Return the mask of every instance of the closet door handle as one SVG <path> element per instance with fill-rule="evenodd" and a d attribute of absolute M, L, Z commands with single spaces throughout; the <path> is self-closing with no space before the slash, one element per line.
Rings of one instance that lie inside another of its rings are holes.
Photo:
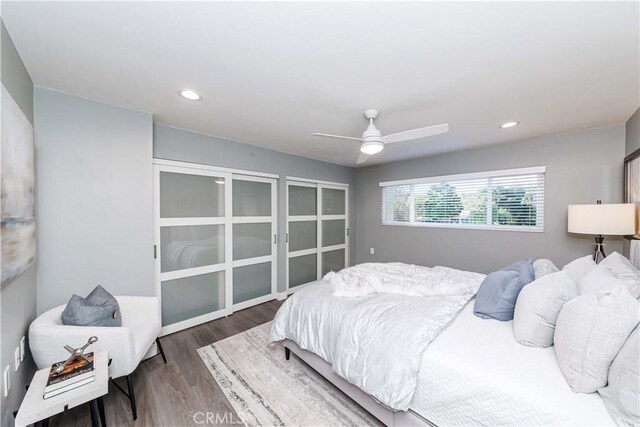
<path fill-rule="evenodd" d="M 285 243 L 288 243 L 288 233 L 285 233 Z"/>
<path fill-rule="evenodd" d="M 274 234 L 274 239 L 273 244 L 276 244 L 277 242 L 277 236 L 278 235 Z"/>

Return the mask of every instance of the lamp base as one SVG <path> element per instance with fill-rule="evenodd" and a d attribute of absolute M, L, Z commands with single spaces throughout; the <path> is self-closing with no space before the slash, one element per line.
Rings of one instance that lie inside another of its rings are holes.
<path fill-rule="evenodd" d="M 595 243 L 596 247 L 593 255 L 593 259 L 596 264 L 603 260 L 606 256 L 605 252 L 604 251 L 604 236 L 602 235 L 596 235 L 595 238 Z"/>

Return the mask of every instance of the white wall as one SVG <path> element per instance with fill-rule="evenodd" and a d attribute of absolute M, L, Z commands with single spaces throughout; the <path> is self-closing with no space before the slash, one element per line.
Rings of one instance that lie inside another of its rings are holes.
<path fill-rule="evenodd" d="M 37 169 L 36 174 L 37 196 L 38 257 L 37 304 L 38 313 L 67 302 L 73 292 L 84 296 L 99 284 L 115 295 L 155 295 L 153 254 L 152 167 L 153 128 L 151 115 L 93 101 L 37 86 L 34 95 L 34 110 Z"/>

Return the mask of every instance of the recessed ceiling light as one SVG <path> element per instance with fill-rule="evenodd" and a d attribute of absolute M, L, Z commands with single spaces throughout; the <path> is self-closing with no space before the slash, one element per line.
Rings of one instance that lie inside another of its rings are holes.
<path fill-rule="evenodd" d="M 196 101 L 201 99 L 200 95 L 194 91 L 189 89 L 183 89 L 178 92 L 180 96 L 184 98 L 189 100 Z"/>
<path fill-rule="evenodd" d="M 521 122 L 517 121 L 509 121 L 511 122 L 507 122 L 501 125 L 500 128 L 506 129 L 507 128 L 511 128 L 516 126 Z"/>

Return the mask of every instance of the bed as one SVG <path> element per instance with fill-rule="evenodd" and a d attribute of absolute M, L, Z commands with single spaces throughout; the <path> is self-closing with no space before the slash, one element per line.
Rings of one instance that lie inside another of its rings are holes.
<path fill-rule="evenodd" d="M 370 386 L 367 376 L 394 369 L 384 357 L 367 355 L 366 370 L 355 376 L 342 368 L 344 358 L 336 348 L 360 339 L 336 337 L 334 333 L 346 321 L 343 313 L 360 312 L 356 318 L 371 310 L 368 305 L 380 305 L 379 300 L 390 301 L 391 306 L 403 300 L 403 309 L 412 312 L 423 303 L 426 308 L 435 301 L 442 305 L 441 297 L 409 297 L 401 295 L 382 295 L 360 298 L 341 298 L 333 295 L 331 284 L 325 279 L 298 291 L 285 303 L 276 317 L 270 338 L 271 342 L 283 340 L 287 353 L 294 353 L 385 424 L 390 426 L 429 425 L 615 425 L 609 416 L 599 395 L 573 393 L 559 369 L 553 348 L 534 348 L 521 345 L 513 338 L 512 323 L 483 319 L 473 316 L 473 294 L 458 308 L 452 318 L 446 321 L 425 347 L 415 349 L 419 356 L 417 367 L 401 381 L 410 384 L 410 376 L 416 385 L 401 392 L 410 394 L 410 400 L 403 406 L 402 399 L 377 392 L 379 388 L 394 388 L 391 383 Z M 396 358 L 403 358 L 402 353 L 407 350 L 406 363 L 410 368 L 413 354 L 403 343 L 417 338 L 409 336 L 397 339 L 396 349 L 389 354 Z M 388 321 L 371 321 L 384 337 L 383 346 L 390 347 L 397 332 L 387 333 Z M 358 357 L 378 351 L 375 344 L 349 350 Z M 409 316 L 397 321 L 405 325 L 403 329 L 413 329 L 423 318 Z M 484 276 L 472 276 L 463 271 L 474 284 Z M 373 316 L 379 318 L 374 309 Z"/>

